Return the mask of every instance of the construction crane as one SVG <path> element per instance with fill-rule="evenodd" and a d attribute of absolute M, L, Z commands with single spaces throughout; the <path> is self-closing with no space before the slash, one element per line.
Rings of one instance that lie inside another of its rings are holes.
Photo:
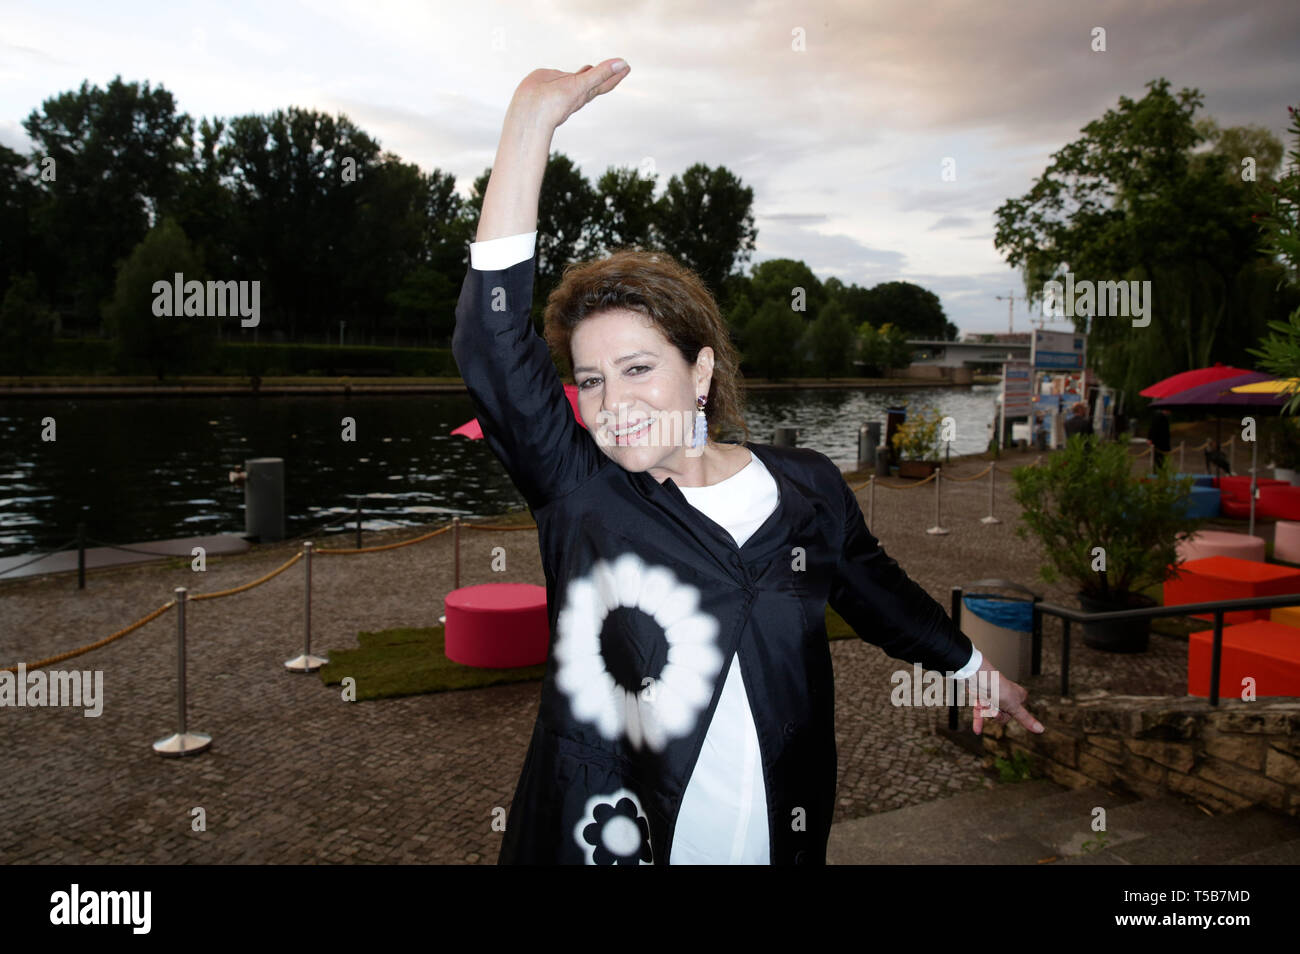
<path fill-rule="evenodd" d="M 1018 299 L 1013 292 L 1006 296 L 994 296 L 998 300 L 1008 300 L 1009 334 L 1014 334 L 1013 310 L 1015 301 Z M 1027 301 L 1022 295 L 1018 300 Z"/>

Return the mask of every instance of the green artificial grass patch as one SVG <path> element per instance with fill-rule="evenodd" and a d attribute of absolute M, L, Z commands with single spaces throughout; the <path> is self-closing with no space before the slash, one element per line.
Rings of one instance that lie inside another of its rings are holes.
<path fill-rule="evenodd" d="M 399 628 L 357 634 L 360 646 L 354 649 L 328 651 L 329 662 L 318 671 L 324 685 L 338 686 L 346 676 L 354 679 L 357 701 L 475 688 L 542 679 L 545 665 L 506 669 L 492 669 L 469 667 L 451 661 L 445 656 L 444 626 L 423 628 Z M 826 625 L 829 639 L 856 638 L 856 634 L 839 615 L 827 606 Z"/>
<path fill-rule="evenodd" d="M 544 672 L 544 665 L 505 669 L 474 668 L 455 663 L 446 657 L 443 625 L 424 628 L 399 628 L 358 634 L 360 645 L 358 649 L 330 651 L 330 662 L 319 671 L 325 685 L 339 685 L 345 676 L 356 680 L 356 701 L 474 688 L 540 679 Z"/>
<path fill-rule="evenodd" d="M 844 619 L 829 606 L 826 607 L 825 618 L 828 639 L 832 640 L 850 638 L 858 638 L 857 634 L 847 623 Z"/>

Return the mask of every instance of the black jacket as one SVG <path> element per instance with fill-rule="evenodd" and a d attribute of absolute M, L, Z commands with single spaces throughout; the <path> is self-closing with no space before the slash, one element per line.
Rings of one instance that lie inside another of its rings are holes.
<path fill-rule="evenodd" d="M 1071 414 L 1065 422 L 1064 427 L 1067 439 L 1076 434 L 1082 434 L 1087 435 L 1095 433 L 1090 418 L 1083 416 L 1078 416 Z"/>
<path fill-rule="evenodd" d="M 941 606 L 903 572 L 866 528 L 859 504 L 834 463 L 816 450 L 745 443 L 769 469 L 779 488 L 779 507 L 740 549 L 727 531 L 690 505 L 674 482 L 622 469 L 575 419 L 544 341 L 530 323 L 534 259 L 500 270 L 468 269 L 458 304 L 453 350 L 487 441 L 528 503 L 536 521 L 546 582 L 551 639 L 537 719 L 504 834 L 500 863 L 663 863 L 668 855 L 679 807 L 737 647 L 759 741 L 765 787 L 772 863 L 824 863 L 837 783 L 833 672 L 823 614 L 828 601 L 860 636 L 900 660 L 951 672 L 966 664 L 973 648 Z"/>

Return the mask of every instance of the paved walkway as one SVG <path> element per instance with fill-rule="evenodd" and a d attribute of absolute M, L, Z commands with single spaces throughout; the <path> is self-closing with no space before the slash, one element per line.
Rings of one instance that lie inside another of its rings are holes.
<path fill-rule="evenodd" d="M 221 534 L 159 541 L 129 543 L 118 546 L 87 547 L 85 551 L 85 566 L 87 571 L 180 557 L 191 559 L 193 546 L 204 547 L 205 557 L 224 556 L 247 552 L 252 547 L 244 537 L 233 534 Z M 78 555 L 76 547 L 36 557 L 26 555 L 0 558 L 0 582 L 78 570 Z"/>
<path fill-rule="evenodd" d="M 0 708 L 0 863 L 298 863 L 318 861 L 493 863 L 501 838 L 491 827 L 494 810 L 509 807 L 537 709 L 539 682 L 351 704 L 313 675 L 290 674 L 281 665 L 302 646 L 302 564 L 258 588 L 189 607 L 189 727 L 215 739 L 209 753 L 185 759 L 160 759 L 149 746 L 176 729 L 175 620 L 171 612 L 111 645 L 60 666 L 104 671 L 103 715 L 86 719 L 80 709 Z M 887 699 L 896 662 L 860 639 L 833 642 L 839 753 L 838 821 L 982 787 L 980 759 L 933 733 L 947 710 L 894 708 Z M 93 572 L 84 591 L 77 591 L 75 574 L 0 585 L 0 666 L 39 658 L 98 640 L 170 599 L 175 585 L 210 592 L 253 580 L 293 556 L 292 546 L 273 545 L 209 561 L 206 575 L 158 564 Z M 998 478 L 997 527 L 978 523 L 988 508 L 984 481 L 944 486 L 946 536 L 929 536 L 931 490 L 877 491 L 874 529 L 891 555 L 947 608 L 951 584 L 997 575 L 1028 582 L 1042 555 L 1015 536 L 1009 478 Z M 451 534 L 412 547 L 361 556 L 316 557 L 313 584 L 314 649 L 354 647 L 358 631 L 434 623 L 452 582 Z M 1071 666 L 1075 687 L 1146 693 L 1181 692 L 1186 643 L 1153 635 L 1151 653 L 1122 659 L 1076 644 Z M 493 546 L 506 546 L 509 579 L 544 583 L 534 532 L 490 531 L 463 534 L 462 584 L 489 581 Z M 1041 685 L 1054 692 L 1060 627 L 1048 620 Z M 367 544 L 416 536 L 410 529 L 366 536 Z M 206 831 L 191 830 L 196 808 L 206 815 Z M 1049 598 L 1070 602 L 1069 590 L 1045 588 Z M 964 473 L 976 473 L 984 464 L 963 461 Z"/>

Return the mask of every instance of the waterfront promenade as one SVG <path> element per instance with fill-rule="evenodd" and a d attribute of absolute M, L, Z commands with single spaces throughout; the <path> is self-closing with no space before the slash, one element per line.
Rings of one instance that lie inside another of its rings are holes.
<path fill-rule="evenodd" d="M 161 759 L 150 744 L 176 730 L 175 617 L 169 613 L 124 638 L 62 666 L 104 671 L 103 715 L 86 719 L 79 709 L 0 709 L 0 775 L 4 782 L 0 863 L 290 863 L 335 862 L 494 863 L 502 836 L 491 828 L 494 809 L 508 808 L 537 711 L 538 682 L 349 704 L 315 675 L 290 675 L 282 662 L 301 651 L 303 632 L 301 564 L 256 589 L 189 607 L 189 728 L 214 736 L 210 752 L 181 760 Z M 839 774 L 837 822 L 985 786 L 981 759 L 934 733 L 947 710 L 896 708 L 889 704 L 890 675 L 900 664 L 860 639 L 833 641 Z M 167 601 L 176 585 L 206 593 L 246 583 L 284 563 L 298 548 L 284 543 L 210 560 L 204 576 L 163 562 L 94 572 L 81 592 L 74 573 L 0 584 L 0 666 L 40 658 L 98 640 Z M 995 508 L 1002 524 L 986 526 L 987 484 L 982 480 L 944 485 L 945 536 L 928 536 L 933 488 L 877 491 L 872 529 L 908 573 L 947 608 L 950 587 L 982 577 L 1005 577 L 1032 585 L 1042 554 L 1016 536 L 1010 477 L 999 473 Z M 313 649 L 354 648 L 358 631 L 434 624 L 452 582 L 451 533 L 422 544 L 378 553 L 313 561 Z M 1071 664 L 1073 686 L 1145 694 L 1183 691 L 1187 643 L 1153 634 L 1150 653 L 1121 660 L 1074 643 Z M 491 549 L 505 546 L 511 581 L 544 582 L 534 533 L 482 531 L 462 534 L 462 585 L 492 581 Z M 1033 692 L 1055 692 L 1060 624 L 1046 621 L 1043 676 L 1025 682 Z M 366 544 L 417 537 L 419 529 L 366 535 Z M 986 462 L 968 458 L 949 468 L 955 476 L 983 471 Z M 1042 586 L 1049 599 L 1073 603 L 1068 589 Z M 1034 454 L 1009 454 L 999 467 L 1032 461 Z M 193 831 L 194 808 L 204 809 L 207 831 Z"/>

